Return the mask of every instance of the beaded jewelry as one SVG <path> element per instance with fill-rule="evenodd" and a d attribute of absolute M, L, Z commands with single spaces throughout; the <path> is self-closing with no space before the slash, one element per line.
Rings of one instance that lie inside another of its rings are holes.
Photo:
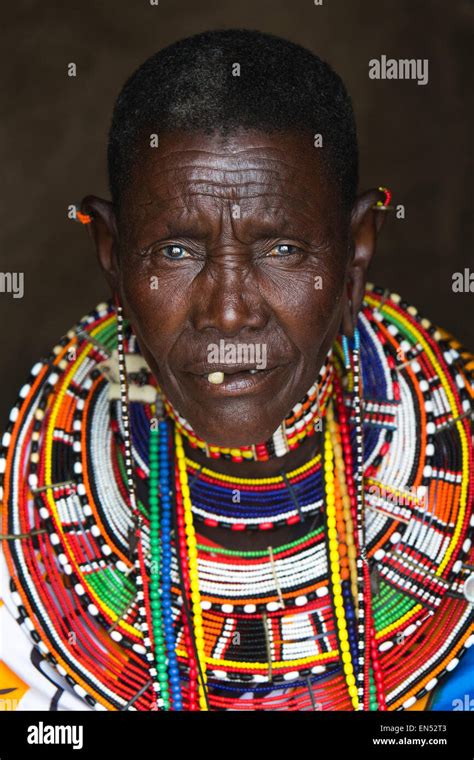
<path fill-rule="evenodd" d="M 34 366 L 11 414 L 0 452 L 4 547 L 19 623 L 42 654 L 75 692 L 96 710 L 192 710 L 259 709 L 292 710 L 408 709 L 451 671 L 474 640 L 472 612 L 473 551 L 471 410 L 473 361 L 450 336 L 436 329 L 398 296 L 369 285 L 353 341 L 334 343 L 330 358 L 331 390 L 324 403 L 323 451 L 304 467 L 285 475 L 297 500 L 295 505 L 284 476 L 247 482 L 199 469 L 183 450 L 184 424 L 160 406 L 157 386 L 143 366 L 135 335 L 111 303 L 101 304 L 62 339 L 49 357 Z M 251 529 L 251 517 L 277 525 L 303 516 L 310 522 L 306 536 L 284 545 L 254 552 L 234 551 L 211 545 L 196 531 L 200 519 Z M 235 486 L 244 494 L 240 506 L 221 498 Z M 119 383 L 106 376 L 105 366 L 117 357 Z M 266 491 L 277 506 L 265 504 Z"/>

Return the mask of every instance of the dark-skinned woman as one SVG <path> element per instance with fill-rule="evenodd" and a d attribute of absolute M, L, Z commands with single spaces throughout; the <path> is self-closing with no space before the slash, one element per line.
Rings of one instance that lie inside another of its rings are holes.
<path fill-rule="evenodd" d="M 389 205 L 389 190 L 358 191 L 357 139 L 351 102 L 339 77 L 312 52 L 271 35 L 243 30 L 209 32 L 175 43 L 146 61 L 125 84 L 115 106 L 107 150 L 111 201 L 85 196 L 81 210 L 111 292 L 111 299 L 90 310 L 33 369 L 20 394 L 2 442 L 4 604 L 0 610 L 7 643 L 1 687 L 15 689 L 16 709 L 171 710 L 391 710 L 459 709 L 473 665 L 472 443 L 470 429 L 473 360 L 456 341 L 393 292 L 367 284 L 367 273 Z"/>

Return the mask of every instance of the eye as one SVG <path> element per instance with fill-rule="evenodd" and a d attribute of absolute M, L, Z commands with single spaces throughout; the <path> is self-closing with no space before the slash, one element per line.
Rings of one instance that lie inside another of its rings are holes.
<path fill-rule="evenodd" d="M 267 256 L 272 257 L 287 257 L 296 253 L 300 253 L 300 248 L 294 245 L 288 244 L 278 244 L 271 250 Z"/>
<path fill-rule="evenodd" d="M 171 244 L 173 245 L 168 245 L 161 248 L 160 251 L 162 251 L 164 256 L 169 259 L 178 260 L 186 258 L 190 255 L 185 248 L 179 245 Z"/>

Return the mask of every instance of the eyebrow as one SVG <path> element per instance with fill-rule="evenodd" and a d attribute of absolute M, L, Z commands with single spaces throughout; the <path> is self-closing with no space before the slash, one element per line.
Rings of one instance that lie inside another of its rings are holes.
<path fill-rule="evenodd" d="M 246 230 L 255 241 L 268 238 L 289 237 L 296 238 L 309 245 L 321 245 L 323 236 L 321 232 L 317 230 L 310 220 L 296 220 L 288 218 L 287 211 L 279 207 L 265 206 L 260 214 L 254 211 L 249 226 Z M 198 239 L 204 239 L 208 234 L 205 221 L 197 215 L 180 208 L 179 218 L 173 219 L 166 218 L 170 209 L 161 213 L 158 207 L 154 221 L 160 231 L 158 237 L 186 237 Z M 245 212 L 240 219 L 244 222 L 250 218 Z M 159 205 L 156 201 L 146 205 Z"/>

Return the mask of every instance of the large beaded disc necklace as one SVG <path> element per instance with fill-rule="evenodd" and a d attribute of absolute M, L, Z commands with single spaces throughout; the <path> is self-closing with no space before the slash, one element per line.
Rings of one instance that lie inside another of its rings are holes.
<path fill-rule="evenodd" d="M 135 336 L 112 303 L 101 304 L 64 337 L 46 360 L 36 363 L 11 413 L 0 456 L 3 510 L 2 535 L 19 622 L 42 654 L 76 692 L 95 710 L 367 710 L 404 710 L 437 685 L 474 641 L 472 515 L 472 361 L 451 338 L 434 327 L 396 295 L 369 286 L 353 342 L 337 339 L 314 385 L 267 442 L 240 449 L 219 449 L 199 440 L 186 421 L 160 393 L 140 353 Z M 267 479 L 224 476 L 212 470 L 212 458 L 260 460 L 284 455 L 318 428 L 322 431 L 322 450 L 302 467 Z M 303 521 L 309 527 L 303 538 L 259 551 L 226 550 L 200 535 L 200 525 L 263 531 Z M 184 451 L 185 440 L 209 456 L 209 467 L 201 467 Z"/>

